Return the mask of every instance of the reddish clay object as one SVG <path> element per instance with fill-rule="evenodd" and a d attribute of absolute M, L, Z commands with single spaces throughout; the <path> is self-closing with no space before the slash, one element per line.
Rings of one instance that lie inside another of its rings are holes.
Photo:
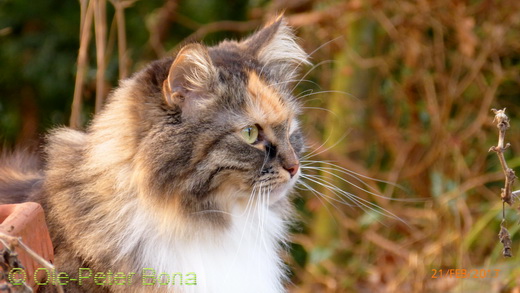
<path fill-rule="evenodd" d="M 22 242 L 43 258 L 51 263 L 54 261 L 53 247 L 46 223 L 45 222 L 44 212 L 41 206 L 33 201 L 20 204 L 0 205 L 0 231 L 11 236 L 22 238 Z M 35 293 L 38 287 L 34 279 L 34 272 L 39 268 L 44 267 L 36 261 L 22 249 L 17 247 L 14 252 L 18 253 L 18 258 L 24 267 L 27 275 L 27 284 L 32 287 Z M 40 282 L 45 282 L 47 276 L 43 271 L 37 275 Z M 0 248 L 4 247 L 0 243 Z"/>

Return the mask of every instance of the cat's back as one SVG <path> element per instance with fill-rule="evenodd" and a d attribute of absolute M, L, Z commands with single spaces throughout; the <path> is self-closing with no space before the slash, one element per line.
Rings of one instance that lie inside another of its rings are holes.
<path fill-rule="evenodd" d="M 13 151 L 7 150 L 0 151 L 0 204 L 11 204 L 29 201 L 39 201 L 42 190 L 47 177 L 45 170 L 53 170 L 53 172 L 65 174 L 71 170 L 77 163 L 81 156 L 81 150 L 85 143 L 85 134 L 81 132 L 66 128 L 58 128 L 48 135 L 47 139 L 48 143 L 43 154 L 33 150 L 23 149 L 17 149 Z"/>

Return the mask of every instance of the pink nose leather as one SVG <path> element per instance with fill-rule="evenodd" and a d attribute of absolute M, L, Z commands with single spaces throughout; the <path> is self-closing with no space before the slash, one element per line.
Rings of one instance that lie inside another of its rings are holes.
<path fill-rule="evenodd" d="M 297 172 L 299 168 L 299 164 L 293 164 L 295 165 L 287 166 L 282 167 L 287 171 L 288 171 L 291 177 L 292 178 Z"/>

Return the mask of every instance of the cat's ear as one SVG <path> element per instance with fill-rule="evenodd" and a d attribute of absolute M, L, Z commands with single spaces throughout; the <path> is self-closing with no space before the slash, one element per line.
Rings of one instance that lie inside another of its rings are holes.
<path fill-rule="evenodd" d="M 206 48 L 200 44 L 195 43 L 184 46 L 177 55 L 170 68 L 168 76 L 163 85 L 163 94 L 168 105 L 172 106 L 177 105 L 182 107 L 187 97 L 196 95 L 200 93 L 208 92 L 214 84 L 216 76 L 216 70 L 213 64 Z"/>
<path fill-rule="evenodd" d="M 308 60 L 308 56 L 296 41 L 296 37 L 284 18 L 280 15 L 265 25 L 265 27 L 247 39 L 243 42 L 249 53 L 256 57 L 264 67 L 264 70 L 268 70 L 269 74 L 278 80 L 293 80 L 297 75 L 299 67 L 303 65 L 310 64 Z"/>

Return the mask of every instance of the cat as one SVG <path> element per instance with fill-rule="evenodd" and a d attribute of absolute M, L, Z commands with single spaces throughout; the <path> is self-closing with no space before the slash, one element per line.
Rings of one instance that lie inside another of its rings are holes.
<path fill-rule="evenodd" d="M 40 170 L 22 170 L 24 163 L 3 163 L 0 167 L 0 196 L 4 202 L 36 201 L 43 206 L 55 249 L 55 265 L 58 272 L 65 272 L 70 279 L 63 287 L 66 292 L 284 292 L 288 272 L 281 257 L 293 214 L 291 199 L 292 190 L 301 173 L 300 159 L 304 150 L 304 139 L 298 121 L 301 105 L 291 92 L 300 67 L 309 63 L 308 56 L 298 44 L 295 35 L 283 17 L 279 16 L 249 37 L 240 41 L 224 41 L 211 48 L 195 43 L 185 45 L 174 57 L 156 61 L 121 82 L 84 132 L 64 127 L 53 130 L 47 135 L 43 153 L 44 162 Z M 40 286 L 41 290 L 53 291 L 54 286 Z M 21 157 L 14 162 L 24 162 Z"/>

